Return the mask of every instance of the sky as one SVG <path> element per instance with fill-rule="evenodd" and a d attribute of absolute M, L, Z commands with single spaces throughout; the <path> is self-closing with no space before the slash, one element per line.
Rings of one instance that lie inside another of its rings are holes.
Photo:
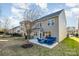
<path fill-rule="evenodd" d="M 41 10 L 45 12 L 41 15 L 43 16 L 49 14 L 50 14 L 59 10 L 64 9 L 65 11 L 66 18 L 67 22 L 67 26 L 75 26 L 77 29 L 77 24 L 79 13 L 79 4 L 77 3 L 33 3 L 35 4 L 31 3 L 26 3 L 28 4 L 22 3 L 0 3 L 0 20 L 2 23 L 4 19 L 5 20 L 7 17 L 9 19 L 10 23 L 10 28 L 13 27 L 19 26 L 19 22 L 23 20 L 23 14 L 26 8 L 27 9 L 29 10 L 31 8 L 31 10 L 34 6 L 35 5 L 39 7 L 40 7 Z M 32 7 L 30 7 L 30 6 L 31 6 Z"/>

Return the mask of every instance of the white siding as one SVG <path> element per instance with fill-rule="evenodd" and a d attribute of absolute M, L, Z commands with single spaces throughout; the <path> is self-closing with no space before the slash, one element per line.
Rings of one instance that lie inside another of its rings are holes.
<path fill-rule="evenodd" d="M 58 19 L 59 23 L 59 42 L 63 40 L 67 35 L 66 26 L 66 20 L 64 11 L 63 10 L 59 16 L 59 21 Z"/>

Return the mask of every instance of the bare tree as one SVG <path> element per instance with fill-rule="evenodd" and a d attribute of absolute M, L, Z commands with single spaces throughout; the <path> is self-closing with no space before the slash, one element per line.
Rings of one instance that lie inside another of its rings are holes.
<path fill-rule="evenodd" d="M 33 21 L 41 17 L 42 14 L 44 14 L 41 8 L 38 6 L 34 4 L 32 4 L 28 10 L 27 8 L 24 12 L 24 20 Z"/>
<path fill-rule="evenodd" d="M 0 29 L 1 27 L 1 20 L 0 22 Z"/>
<path fill-rule="evenodd" d="M 0 8 L 0 17 L 2 12 L 1 11 L 1 5 Z"/>
<path fill-rule="evenodd" d="M 1 16 L 1 5 L 0 7 L 0 18 Z M 1 28 L 1 23 L 2 23 L 0 19 L 0 26 Z"/>
<path fill-rule="evenodd" d="M 5 18 L 7 19 L 4 19 L 4 33 L 7 33 L 9 29 L 10 23 L 10 22 L 9 18 Z"/>
<path fill-rule="evenodd" d="M 27 34 L 25 36 L 27 35 L 28 38 L 26 39 L 30 39 L 31 34 L 32 30 L 32 26 L 34 25 L 33 21 L 41 17 L 41 16 L 43 12 L 39 6 L 35 5 L 33 5 L 29 6 L 33 8 L 26 9 L 24 12 L 24 16 L 23 14 L 24 18 L 25 24 L 25 31 L 24 29 L 25 32 L 23 33 Z"/>

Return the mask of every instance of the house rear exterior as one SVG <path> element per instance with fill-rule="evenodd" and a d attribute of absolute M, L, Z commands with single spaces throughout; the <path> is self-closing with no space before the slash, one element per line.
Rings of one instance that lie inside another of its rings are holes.
<path fill-rule="evenodd" d="M 56 12 L 43 17 L 32 22 L 33 24 L 32 29 L 32 33 L 31 34 L 34 38 L 35 39 L 39 38 L 43 38 L 50 35 L 50 36 L 55 37 L 56 37 L 56 41 L 59 42 L 63 40 L 67 35 L 66 26 L 66 21 L 65 14 L 64 10 L 61 10 Z M 22 25 L 23 21 L 21 24 Z M 24 26 L 22 26 L 22 27 L 23 27 Z"/>
<path fill-rule="evenodd" d="M 34 26 L 32 27 L 36 29 L 32 32 L 34 32 L 34 36 L 35 38 L 40 37 L 38 38 L 43 37 L 45 37 L 51 35 L 52 37 L 56 37 L 57 41 L 58 42 L 62 41 L 67 35 L 66 26 L 66 21 L 65 14 L 64 10 L 60 10 L 60 11 L 54 13 L 41 18 L 33 22 L 36 22 Z"/>

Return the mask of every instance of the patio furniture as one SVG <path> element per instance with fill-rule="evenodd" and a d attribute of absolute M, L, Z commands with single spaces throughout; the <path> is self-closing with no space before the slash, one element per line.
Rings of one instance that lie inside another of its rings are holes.
<path fill-rule="evenodd" d="M 56 42 L 56 37 L 48 37 L 45 39 L 41 39 L 37 38 L 38 42 L 44 44 L 51 45 Z"/>
<path fill-rule="evenodd" d="M 37 38 L 38 42 L 44 44 L 45 43 L 45 39 L 41 39 Z"/>
<path fill-rule="evenodd" d="M 56 37 L 47 37 L 47 40 L 44 42 L 49 45 L 50 45 L 56 42 Z"/>

